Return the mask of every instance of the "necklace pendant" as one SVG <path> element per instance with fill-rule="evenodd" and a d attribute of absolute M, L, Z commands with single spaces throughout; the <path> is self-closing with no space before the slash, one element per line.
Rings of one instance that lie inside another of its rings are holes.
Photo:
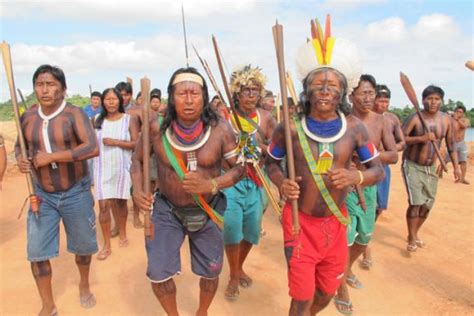
<path fill-rule="evenodd" d="M 187 170 L 190 171 L 196 171 L 197 169 L 197 159 L 195 153 L 196 152 L 187 152 Z"/>

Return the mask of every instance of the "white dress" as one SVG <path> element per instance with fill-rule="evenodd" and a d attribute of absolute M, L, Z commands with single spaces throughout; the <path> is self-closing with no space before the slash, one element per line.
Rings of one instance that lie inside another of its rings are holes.
<path fill-rule="evenodd" d="M 96 130 L 100 152 L 98 156 L 94 158 L 94 181 L 97 200 L 112 199 L 130 199 L 131 180 L 130 173 L 132 150 L 128 150 L 115 146 L 107 146 L 103 144 L 103 138 L 111 138 L 126 141 L 131 141 L 129 129 L 130 119 L 130 115 L 124 114 L 121 119 L 115 121 L 111 121 L 104 119 L 101 130 Z"/>

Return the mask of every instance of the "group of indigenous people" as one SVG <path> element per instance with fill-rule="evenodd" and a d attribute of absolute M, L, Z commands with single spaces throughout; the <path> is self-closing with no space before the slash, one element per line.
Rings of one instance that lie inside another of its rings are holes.
<path fill-rule="evenodd" d="M 41 201 L 39 213 L 28 213 L 28 258 L 43 304 L 40 315 L 56 315 L 57 311 L 52 292 L 50 259 L 59 254 L 59 222 L 63 220 L 66 230 L 68 251 L 74 254 L 80 275 L 79 300 L 82 307 L 91 308 L 97 303 L 89 287 L 89 273 L 92 255 L 98 252 L 97 259 L 104 260 L 112 253 L 111 236 L 119 235 L 119 246 L 126 246 L 127 199 L 133 195 L 135 227 L 142 227 L 138 211 L 150 212 L 152 236 L 145 241 L 148 277 L 154 294 L 168 315 L 178 315 L 175 278 L 181 271 L 180 249 L 187 235 L 190 245 L 191 269 L 199 278 L 200 295 L 196 315 L 206 315 L 217 290 L 225 253 L 230 273 L 224 295 L 229 300 L 237 300 L 241 289 L 250 288 L 257 277 L 248 275 L 243 267 L 254 245 L 258 245 L 262 232 L 262 218 L 269 198 L 275 198 L 269 187 L 276 186 L 281 197 L 283 248 L 287 263 L 291 315 L 314 315 L 326 307 L 334 296 L 335 307 L 342 313 L 349 314 L 353 311 L 349 288 L 361 289 L 363 285 L 351 268 L 362 255 L 361 266 L 369 270 L 373 263 L 368 245 L 374 233 L 375 221 L 387 205 L 390 182 L 390 165 L 398 161 L 398 152 L 403 151 L 402 166 L 409 202 L 406 217 L 408 229 L 407 250 L 412 252 L 425 246 L 418 233 L 434 203 L 437 186 L 435 147 L 445 138 L 456 180 L 465 181 L 465 172 L 461 175 L 458 162 L 459 145 L 454 142 L 456 131 L 448 116 L 439 111 L 444 95 L 443 89 L 435 86 L 426 87 L 422 95 L 424 108 L 419 115 L 411 115 L 402 126 L 396 116 L 387 112 L 391 93 L 387 86 L 378 84 L 373 76 L 364 74 L 356 46 L 349 41 L 334 37 L 325 31 L 326 38 L 315 36 L 298 50 L 297 67 L 303 88 L 298 105 L 294 105 L 289 130 L 277 123 L 271 113 L 275 99 L 265 88 L 266 78 L 260 68 L 249 65 L 236 69 L 230 79 L 231 111 L 218 96 L 210 100 L 206 80 L 195 68 L 189 67 L 176 70 L 169 80 L 167 107 L 161 105 L 161 90 L 151 90 L 150 102 L 149 140 L 140 133 L 144 120 L 144 104 L 132 104 L 132 86 L 126 82 L 91 95 L 92 104 L 84 110 L 65 102 L 66 80 L 61 69 L 48 65 L 40 66 L 33 75 L 33 86 L 39 105 L 26 111 L 20 119 L 29 157 L 23 157 L 18 147 L 16 154 L 20 171 L 33 173 L 36 192 Z M 99 251 L 96 238 L 94 200 L 91 190 L 92 177 L 99 206 L 99 220 L 103 237 L 103 247 Z M 288 151 L 293 151 L 296 178 L 290 180 L 285 162 Z M 296 200 L 300 231 L 293 230 L 292 205 Z M 153 193 L 146 192 L 143 182 L 145 172 L 151 174 Z M 149 147 L 152 170 L 144 170 L 145 160 L 143 149 Z M 289 133 L 293 148 L 287 148 L 285 137 Z M 421 117 L 428 123 L 429 132 L 424 132 Z M 111 227 L 113 216 L 116 228 Z"/>

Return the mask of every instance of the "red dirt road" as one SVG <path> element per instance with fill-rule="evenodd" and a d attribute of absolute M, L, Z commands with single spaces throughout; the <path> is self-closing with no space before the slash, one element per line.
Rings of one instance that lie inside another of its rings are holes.
<path fill-rule="evenodd" d="M 407 205 L 405 192 L 398 165 L 392 167 L 392 184 L 389 209 L 378 222 L 372 246 L 375 263 L 370 271 L 354 269 L 364 286 L 363 290 L 351 290 L 355 313 L 361 315 L 474 315 L 473 274 L 473 185 L 454 184 L 450 173 L 440 180 L 437 202 L 420 235 L 429 246 L 409 255 L 405 250 L 406 242 L 405 210 Z M 105 261 L 97 261 L 94 257 L 91 269 L 91 287 L 97 299 L 97 306 L 89 311 L 79 306 L 78 275 L 73 256 L 67 252 L 64 233 L 62 228 L 60 256 L 52 261 L 53 273 L 53 290 L 59 315 L 165 315 L 154 296 L 145 275 L 146 259 L 142 230 L 135 230 L 130 220 L 128 227 L 130 244 L 129 248 L 118 248 L 118 239 L 112 239 L 113 254 Z M 26 195 L 25 178 L 10 165 L 0 195 L 0 315 L 36 315 L 42 306 L 26 257 L 26 216 L 16 219 L 20 207 Z M 216 297 L 209 311 L 210 315 L 286 315 L 290 301 L 287 292 L 286 265 L 282 248 L 282 233 L 274 212 L 268 211 L 265 215 L 263 226 L 267 234 L 249 255 L 245 271 L 254 279 L 253 287 L 241 290 L 240 298 L 235 302 L 225 300 L 223 293 L 228 280 L 228 267 L 224 268 Z M 198 303 L 198 278 L 191 273 L 189 262 L 189 247 L 186 240 L 182 249 L 182 275 L 175 278 L 178 290 L 178 305 L 182 315 L 193 315 Z M 13 140 L 11 124 L 0 123 L 0 127 L 7 136 L 7 150 L 11 153 Z M 321 315 L 339 315 L 332 303 Z M 468 180 L 474 181 L 474 166 L 470 165 Z"/>

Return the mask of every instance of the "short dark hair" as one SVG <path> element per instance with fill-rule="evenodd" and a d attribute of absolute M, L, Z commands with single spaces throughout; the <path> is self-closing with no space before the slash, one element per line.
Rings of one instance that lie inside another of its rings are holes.
<path fill-rule="evenodd" d="M 67 89 L 66 81 L 64 73 L 62 69 L 56 66 L 54 66 L 47 64 L 45 64 L 38 67 L 33 75 L 33 86 L 34 88 L 38 76 L 44 73 L 48 73 L 52 75 L 55 79 L 59 81 L 63 90 Z"/>
<path fill-rule="evenodd" d="M 462 109 L 464 114 L 465 112 L 466 114 L 466 109 L 464 105 L 458 105 L 457 107 L 456 105 L 455 111 L 459 110 L 457 109 Z"/>
<path fill-rule="evenodd" d="M 214 102 L 214 100 L 219 99 L 220 99 L 218 95 L 216 95 L 211 99 L 210 103 Z"/>
<path fill-rule="evenodd" d="M 270 90 L 266 90 L 264 96 L 265 97 L 263 98 L 274 97 L 273 92 Z"/>
<path fill-rule="evenodd" d="M 91 98 L 93 97 L 97 97 L 101 98 L 102 96 L 102 95 L 99 91 L 95 91 L 91 93 Z"/>
<path fill-rule="evenodd" d="M 156 88 L 155 88 L 151 90 L 150 95 L 150 99 L 154 98 L 158 98 L 161 102 L 161 96 L 162 94 L 160 89 Z"/>
<path fill-rule="evenodd" d="M 376 98 L 383 97 L 385 97 L 389 99 L 391 98 L 391 92 L 389 88 L 385 85 L 383 84 L 381 84 L 376 86 Z"/>
<path fill-rule="evenodd" d="M 375 79 L 372 75 L 368 74 L 362 74 L 360 77 L 358 85 L 354 88 L 352 93 L 354 93 L 359 87 L 361 82 L 365 81 L 370 83 L 373 87 L 375 90 L 377 85 Z"/>
<path fill-rule="evenodd" d="M 136 97 L 137 99 L 141 97 L 141 91 L 139 92 L 138 93 Z"/>
<path fill-rule="evenodd" d="M 133 94 L 133 90 L 132 85 L 128 82 L 122 82 L 124 81 L 120 82 L 114 88 L 120 92 L 124 90 L 125 90 L 127 94 Z"/>
<path fill-rule="evenodd" d="M 444 99 L 444 90 L 439 87 L 434 85 L 430 85 L 424 89 L 422 93 L 422 99 L 424 99 L 430 95 L 433 94 L 437 94 L 442 98 L 440 99 Z"/>

